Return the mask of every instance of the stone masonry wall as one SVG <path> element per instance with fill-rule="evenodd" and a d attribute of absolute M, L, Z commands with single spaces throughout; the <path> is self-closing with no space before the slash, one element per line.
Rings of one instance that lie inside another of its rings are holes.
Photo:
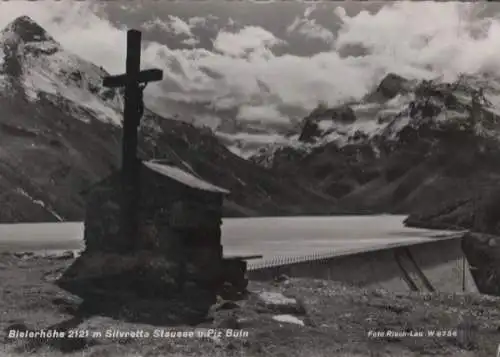
<path fill-rule="evenodd" d="M 85 224 L 85 236 L 86 250 L 80 262 L 69 270 L 66 278 L 90 279 L 91 286 L 102 288 L 113 286 L 113 290 L 123 291 L 129 289 L 141 291 L 141 294 L 154 295 L 155 292 L 164 296 L 184 290 L 189 291 L 213 291 L 221 284 L 222 270 L 221 219 L 223 198 L 221 194 L 194 189 L 144 168 L 141 174 L 141 199 L 138 212 L 139 224 L 139 240 L 135 252 L 122 252 L 123 244 L 120 238 L 120 184 L 119 175 L 106 179 L 94 188 L 88 198 L 87 214 Z M 108 255 L 114 257 L 113 270 L 106 261 Z M 101 267 L 98 272 L 90 266 L 94 264 Z"/>
<path fill-rule="evenodd" d="M 86 247 L 86 251 L 107 251 L 114 252 L 119 251 L 122 245 L 119 237 L 120 221 L 120 207 L 118 199 L 118 194 L 115 188 L 111 186 L 97 187 L 91 194 L 88 199 L 85 221 L 84 225 L 85 229 L 84 234 L 84 239 Z"/>

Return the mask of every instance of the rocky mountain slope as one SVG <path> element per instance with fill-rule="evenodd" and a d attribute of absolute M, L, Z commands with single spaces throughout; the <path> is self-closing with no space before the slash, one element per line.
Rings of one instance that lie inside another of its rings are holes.
<path fill-rule="evenodd" d="M 500 87 L 494 87 L 495 79 L 490 77 L 487 82 L 465 76 L 453 83 L 437 81 L 411 81 L 390 73 L 375 90 L 358 103 L 353 103 L 335 108 L 319 107 L 306 118 L 300 128 L 291 134 L 292 145 L 270 146 L 251 159 L 285 176 L 298 177 L 311 187 L 331 195 L 339 200 L 339 205 L 357 212 L 425 213 L 442 206 L 467 204 L 466 213 L 449 221 L 457 226 L 471 227 L 471 199 L 497 187 L 500 168 L 497 163 L 500 158 L 498 96 Z"/>
<path fill-rule="evenodd" d="M 116 169 L 119 162 L 121 129 L 122 95 L 117 91 L 101 87 L 102 78 L 108 74 L 103 69 L 68 52 L 38 25 L 26 16 L 14 21 L 0 33 L 0 180 L 1 202 L 0 222 L 82 220 L 84 210 L 84 199 L 81 192 Z M 147 110 L 141 128 L 141 156 L 151 158 L 168 158 L 196 171 L 208 180 L 233 192 L 227 200 L 226 215 L 285 214 L 327 212 L 332 210 L 334 200 L 303 188 L 291 181 L 280 178 L 269 170 L 253 164 L 234 155 L 219 142 L 210 131 L 203 131 L 183 122 L 162 118 Z"/>
<path fill-rule="evenodd" d="M 470 227 L 474 225 L 484 226 L 483 232 L 497 233 L 494 196 L 500 171 L 496 163 L 500 157 L 498 138 L 499 130 L 500 81 L 492 76 L 485 79 L 464 76 L 454 83 L 439 81 L 412 81 L 391 73 L 363 100 L 332 108 L 322 104 L 300 124 L 247 160 L 233 154 L 228 148 L 234 144 L 207 128 L 201 129 L 181 120 L 165 119 L 147 110 L 141 128 L 141 155 L 146 158 L 167 158 L 232 191 L 226 203 L 226 215 L 267 215 L 392 212 L 412 214 L 409 224 Z M 121 115 L 123 106 L 121 93 L 101 87 L 102 78 L 108 74 L 103 69 L 68 52 L 40 27 L 27 17 L 16 20 L 0 33 L 0 135 L 2 144 L 0 150 L 1 221 L 82 220 L 85 198 L 79 193 L 115 169 L 119 161 Z M 254 133 L 266 142 L 265 133 Z"/>

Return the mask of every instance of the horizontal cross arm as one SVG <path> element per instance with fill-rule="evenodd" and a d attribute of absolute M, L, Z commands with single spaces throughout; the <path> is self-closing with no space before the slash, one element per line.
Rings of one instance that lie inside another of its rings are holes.
<path fill-rule="evenodd" d="M 136 82 L 136 84 L 148 83 L 149 82 L 161 81 L 163 78 L 163 71 L 158 69 L 150 69 L 139 72 Z M 124 87 L 128 84 L 128 79 L 130 79 L 130 75 L 122 74 L 123 75 L 110 76 L 103 78 L 103 86 L 110 88 Z"/>

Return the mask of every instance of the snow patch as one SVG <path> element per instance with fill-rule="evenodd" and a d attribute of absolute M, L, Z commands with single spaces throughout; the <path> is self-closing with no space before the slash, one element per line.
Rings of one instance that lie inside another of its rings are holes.
<path fill-rule="evenodd" d="M 292 315 L 289 315 L 286 314 L 282 315 L 276 315 L 272 317 L 272 319 L 279 322 L 283 322 L 287 323 L 296 324 L 302 326 L 304 326 L 304 322 L 298 318 Z"/>
<path fill-rule="evenodd" d="M 397 136 L 400 131 L 404 128 L 409 125 L 412 118 L 406 115 L 395 119 L 387 125 L 387 126 L 384 131 L 389 139 L 393 140 L 397 139 Z"/>
<path fill-rule="evenodd" d="M 163 175 L 167 176 L 188 186 L 202 190 L 224 193 L 229 193 L 229 191 L 218 187 L 200 179 L 174 166 L 152 162 L 146 162 L 143 164 L 150 169 Z"/>
<path fill-rule="evenodd" d="M 3 73 L 2 75 L 3 70 L 3 66 L 5 61 L 5 54 L 3 50 L 0 45 L 0 89 L 2 89 L 5 87 L 6 81 L 6 77 Z"/>
<path fill-rule="evenodd" d="M 354 123 L 348 124 L 339 123 L 331 120 L 327 121 L 322 121 L 318 123 L 318 127 L 323 131 L 324 135 L 321 139 L 314 143 L 312 147 L 322 146 L 328 143 L 334 143 L 340 147 L 344 146 L 352 142 L 355 137 L 361 135 L 369 139 L 380 133 L 387 125 L 387 124 L 380 123 L 373 119 L 357 119 Z"/>
<path fill-rule="evenodd" d="M 45 93 L 56 95 L 58 94 L 58 92 L 55 84 L 50 77 L 46 72 L 40 72 L 29 68 L 27 73 L 25 73 L 24 78 L 24 82 L 23 84 L 27 98 L 33 101 L 38 100 L 40 92 Z"/>
<path fill-rule="evenodd" d="M 244 149 L 236 145 L 228 145 L 226 144 L 227 149 L 232 153 L 235 155 L 247 160 L 253 156 L 259 151 L 253 150 Z"/>
<path fill-rule="evenodd" d="M 23 196 L 27 197 L 29 199 L 35 204 L 40 206 L 46 210 L 50 213 L 60 221 L 64 221 L 64 219 L 60 216 L 53 210 L 44 203 L 43 201 L 34 199 L 34 198 L 27 193 L 27 192 L 20 188 L 19 187 L 16 191 Z"/>
<path fill-rule="evenodd" d="M 247 143 L 268 144 L 285 144 L 290 141 L 282 135 L 278 134 L 262 134 L 242 133 L 230 134 L 221 132 L 217 132 L 215 135 L 219 138 L 228 140 L 232 142 L 243 142 Z"/>
<path fill-rule="evenodd" d="M 89 116 L 84 114 L 85 110 L 99 120 L 121 127 L 122 116 L 119 112 L 122 102 L 106 100 L 99 95 L 102 88 L 102 79 L 105 74 L 103 69 L 86 62 L 67 52 L 57 48 L 55 43 L 47 42 L 32 43 L 24 48 L 25 54 L 23 83 L 27 97 L 33 101 L 39 100 L 42 93 L 50 94 L 49 99 L 56 100 L 61 97 L 71 102 L 69 111 L 82 121 L 89 122 Z M 39 56 L 32 51 L 44 51 L 50 49 L 52 53 Z"/>
<path fill-rule="evenodd" d="M 276 106 L 269 105 L 255 106 L 244 105 L 240 107 L 238 111 L 237 118 L 242 121 L 248 121 L 272 123 L 288 123 L 290 122 L 289 118 L 280 113 Z"/>
<path fill-rule="evenodd" d="M 318 128 L 323 131 L 326 131 L 334 129 L 338 127 L 339 126 L 335 121 L 326 119 L 328 120 L 322 120 L 318 122 Z"/>
<path fill-rule="evenodd" d="M 5 54 L 2 48 L 0 46 L 0 69 L 2 69 L 4 63 L 5 55 Z"/>
<path fill-rule="evenodd" d="M 245 159 L 247 159 L 261 151 L 265 147 L 282 147 L 284 146 L 289 147 L 294 146 L 293 139 L 287 138 L 279 134 L 268 134 L 240 133 L 231 134 L 222 132 L 216 132 L 215 135 L 232 153 Z"/>
<path fill-rule="evenodd" d="M 207 127 L 212 130 L 216 130 L 222 123 L 222 119 L 219 117 L 214 115 L 206 114 L 201 114 L 199 115 L 195 115 L 194 118 L 193 124 L 198 127 Z"/>

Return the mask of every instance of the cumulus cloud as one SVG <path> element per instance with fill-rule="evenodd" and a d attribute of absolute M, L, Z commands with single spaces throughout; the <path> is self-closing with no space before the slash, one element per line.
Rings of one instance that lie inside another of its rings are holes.
<path fill-rule="evenodd" d="M 304 16 L 305 18 L 309 18 L 312 13 L 317 9 L 317 5 L 315 4 L 312 5 L 307 7 L 305 11 L 304 12 Z"/>
<path fill-rule="evenodd" d="M 166 31 L 176 35 L 182 35 L 190 37 L 193 37 L 193 34 L 191 30 L 191 25 L 186 22 L 180 18 L 176 16 L 168 15 L 168 17 L 165 21 L 158 18 L 149 21 L 143 24 L 142 27 L 145 30 L 158 29 Z"/>
<path fill-rule="evenodd" d="M 190 18 L 189 18 L 188 22 L 190 26 L 194 27 L 198 26 L 202 26 L 206 24 L 207 20 L 205 17 L 195 16 Z"/>
<path fill-rule="evenodd" d="M 170 26 L 172 30 L 173 30 L 175 34 L 183 34 L 190 37 L 193 36 L 190 25 L 178 17 L 170 15 L 169 14 Z"/>
<path fill-rule="evenodd" d="M 206 16 L 196 16 L 190 17 L 187 21 L 191 28 L 200 27 L 206 26 L 209 21 L 213 21 L 218 19 L 218 17 L 211 14 L 210 14 Z"/>
<path fill-rule="evenodd" d="M 391 2 L 376 13 L 363 12 L 350 17 L 340 7 L 336 14 L 342 22 L 332 50 L 305 57 L 286 54 L 274 54 L 273 49 L 282 41 L 263 27 L 249 26 L 233 32 L 222 31 L 214 38 L 214 51 L 200 48 L 173 49 L 158 43 L 145 43 L 143 51 L 143 66 L 163 68 L 165 81 L 157 86 L 148 87 L 150 97 L 211 103 L 218 108 L 240 108 L 240 117 L 247 119 L 262 116 L 276 121 L 284 107 L 301 107 L 309 111 L 321 101 L 333 104 L 364 96 L 387 72 L 394 72 L 413 78 L 429 78 L 442 76 L 453 79 L 460 73 L 489 73 L 500 75 L 500 20 L 493 17 L 481 19 L 474 15 L 475 3 L 437 2 Z M 112 73 L 123 72 L 125 63 L 125 28 L 117 28 L 95 14 L 92 4 L 87 2 L 15 2 L 0 2 L 0 26 L 4 26 L 18 16 L 27 15 L 36 20 L 69 50 L 105 68 Z M 340 56 L 341 50 L 347 46 L 359 46 L 366 49 L 361 57 Z M 186 28 L 177 21 L 178 29 Z M 187 27 L 194 25 L 186 20 Z M 198 24 L 202 20 L 192 20 Z"/>
<path fill-rule="evenodd" d="M 223 54 L 233 56 L 241 56 L 253 52 L 257 52 L 262 53 L 283 42 L 283 41 L 277 38 L 270 32 L 260 27 L 252 26 L 247 26 L 236 32 L 220 31 L 214 41 L 214 49 Z"/>
<path fill-rule="evenodd" d="M 193 37 L 186 39 L 182 41 L 182 43 L 189 46 L 193 46 L 193 47 L 197 45 L 200 41 L 197 39 Z"/>
<path fill-rule="evenodd" d="M 296 18 L 292 24 L 287 28 L 287 33 L 298 33 L 308 38 L 315 39 L 319 39 L 329 43 L 333 42 L 335 37 L 333 33 L 329 30 L 317 23 L 315 19 L 301 18 Z"/>
<path fill-rule="evenodd" d="M 287 27 L 287 33 L 292 34 L 296 33 L 301 35 L 307 38 L 314 39 L 319 39 L 331 44 L 335 38 L 335 35 L 331 31 L 317 23 L 317 22 L 314 18 L 310 18 L 313 12 L 316 10 L 317 6 L 313 5 L 306 8 L 302 17 L 296 17 L 293 23 Z"/>
<path fill-rule="evenodd" d="M 384 7 L 374 15 L 364 11 L 351 19 L 341 8 L 337 8 L 337 15 L 341 17 L 343 25 L 336 42 L 337 49 L 347 45 L 357 44 L 366 48 L 373 62 L 386 62 L 385 66 L 411 76 L 419 76 L 425 72 L 430 76 L 441 76 L 454 79 L 460 72 L 472 74 L 491 71 L 500 73 L 500 61 L 497 60 L 500 54 L 500 20 L 494 17 L 478 19 L 475 15 L 478 5 L 470 3 L 395 3 L 394 5 Z"/>

